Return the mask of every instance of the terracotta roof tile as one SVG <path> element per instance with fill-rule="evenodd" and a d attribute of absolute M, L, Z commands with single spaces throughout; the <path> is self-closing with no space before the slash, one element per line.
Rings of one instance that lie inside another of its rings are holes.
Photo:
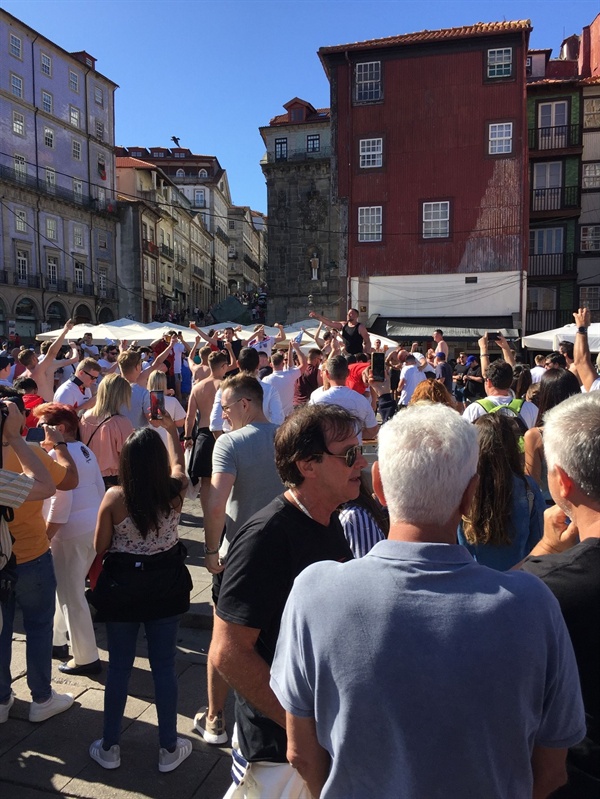
<path fill-rule="evenodd" d="M 600 75 L 596 75 L 598 76 L 593 76 L 581 79 L 580 83 L 585 86 L 594 85 L 600 85 Z"/>
<path fill-rule="evenodd" d="M 128 157 L 116 157 L 116 167 L 139 168 L 148 168 L 152 169 L 156 168 L 154 164 L 135 158 L 127 156 Z"/>
<path fill-rule="evenodd" d="M 320 56 L 346 51 L 382 48 L 424 42 L 466 38 L 516 32 L 528 32 L 532 30 L 530 20 L 483 23 L 476 23 L 472 25 L 454 28 L 434 30 L 425 30 L 418 32 L 348 44 L 322 47 L 318 51 Z"/>
<path fill-rule="evenodd" d="M 269 123 L 270 125 L 291 124 L 300 124 L 313 123 L 316 121 L 325 120 L 330 118 L 330 108 L 321 108 L 316 110 L 316 114 L 308 114 L 305 120 L 291 122 L 287 113 L 285 114 L 278 115 L 272 118 Z"/>
<path fill-rule="evenodd" d="M 568 84 L 573 85 L 578 85 L 581 81 L 576 77 L 567 77 L 563 78 L 555 78 L 527 79 L 527 87 L 535 86 L 554 85 Z"/>

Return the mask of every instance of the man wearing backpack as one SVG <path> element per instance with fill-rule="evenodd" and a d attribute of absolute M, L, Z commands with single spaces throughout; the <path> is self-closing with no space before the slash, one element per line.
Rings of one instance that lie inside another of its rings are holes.
<path fill-rule="evenodd" d="M 500 359 L 493 362 L 486 368 L 484 386 L 487 395 L 485 399 L 480 399 L 470 404 L 463 413 L 464 418 L 471 422 L 483 415 L 500 411 L 517 418 L 521 425 L 528 429 L 534 426 L 537 420 L 538 410 L 534 404 L 525 400 L 515 399 L 510 389 L 513 378 L 513 367 L 505 361 Z"/>

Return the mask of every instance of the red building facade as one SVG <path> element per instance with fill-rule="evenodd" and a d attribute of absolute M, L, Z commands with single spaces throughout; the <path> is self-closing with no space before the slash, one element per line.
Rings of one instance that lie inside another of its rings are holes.
<path fill-rule="evenodd" d="M 464 277 L 482 275 L 477 296 L 465 288 L 461 301 L 481 301 L 475 314 L 513 319 L 521 313 L 528 240 L 526 82 L 525 67 L 530 21 L 479 24 L 462 28 L 424 32 L 320 49 L 319 55 L 331 83 L 333 199 L 346 211 L 341 233 L 346 245 L 350 300 L 354 299 L 369 313 L 390 313 L 389 303 L 380 302 L 383 285 L 398 289 L 397 315 L 410 316 L 440 314 L 440 310 L 432 300 L 433 282 L 440 276 L 455 276 L 443 282 L 453 293 L 474 284 Z M 427 309 L 401 298 L 409 276 L 430 300 Z M 494 303 L 492 275 L 498 275 L 500 303 Z"/>

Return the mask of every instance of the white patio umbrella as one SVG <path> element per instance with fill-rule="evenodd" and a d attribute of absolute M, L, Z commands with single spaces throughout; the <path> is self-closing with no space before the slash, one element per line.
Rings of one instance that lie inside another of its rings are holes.
<path fill-rule="evenodd" d="M 544 351 L 556 351 L 560 341 L 564 341 L 575 342 L 577 326 L 573 323 L 559 328 L 530 335 L 522 338 L 522 343 L 526 348 Z M 589 347 L 592 352 L 600 352 L 600 323 L 592 323 L 588 329 L 588 339 Z"/>

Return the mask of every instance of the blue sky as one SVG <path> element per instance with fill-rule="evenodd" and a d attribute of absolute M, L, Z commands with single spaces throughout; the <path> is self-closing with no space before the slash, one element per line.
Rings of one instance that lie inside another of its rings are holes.
<path fill-rule="evenodd" d="M 283 111 L 282 105 L 296 95 L 319 107 L 329 106 L 329 85 L 316 53 L 319 47 L 424 30 L 484 22 L 530 18 L 534 27 L 529 46 L 536 48 L 551 47 L 557 57 L 561 41 L 591 22 L 600 10 L 599 0 L 420 0 L 186 0 L 4 0 L 1 7 L 69 51 L 85 50 L 98 59 L 97 69 L 121 86 L 116 94 L 116 144 L 170 147 L 173 134 L 195 153 L 215 154 L 228 174 L 233 201 L 266 212 L 266 191 L 259 162 L 264 150 L 258 128 Z"/>

